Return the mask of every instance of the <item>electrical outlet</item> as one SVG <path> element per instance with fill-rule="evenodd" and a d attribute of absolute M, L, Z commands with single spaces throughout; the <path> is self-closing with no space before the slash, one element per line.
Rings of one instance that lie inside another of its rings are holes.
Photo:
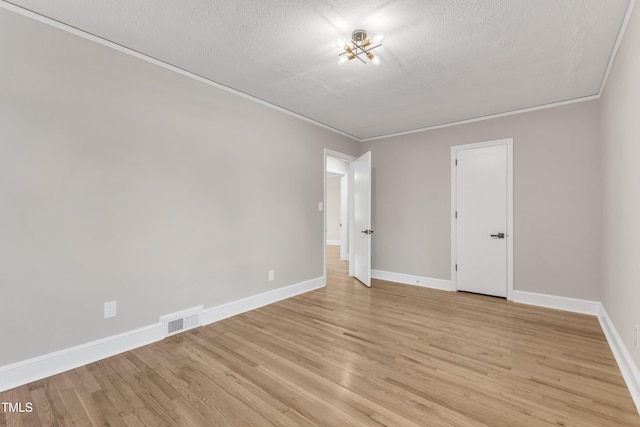
<path fill-rule="evenodd" d="M 273 270 L 269 270 L 268 275 L 268 281 L 273 281 L 275 278 L 275 271 Z"/>
<path fill-rule="evenodd" d="M 639 346 L 639 339 L 640 341 L 639 333 L 639 329 L 638 325 L 634 325 L 634 333 L 635 331 L 634 338 L 634 344 L 636 348 Z"/>
<path fill-rule="evenodd" d="M 115 301 L 104 302 L 104 319 L 108 318 L 115 317 L 117 312 L 117 302 Z"/>

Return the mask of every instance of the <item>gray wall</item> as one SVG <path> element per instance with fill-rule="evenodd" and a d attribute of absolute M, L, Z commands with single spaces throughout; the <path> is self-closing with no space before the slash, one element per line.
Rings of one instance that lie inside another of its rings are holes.
<path fill-rule="evenodd" d="M 373 229 L 373 269 L 450 280 L 450 146 L 513 137 L 514 144 L 514 289 L 570 297 L 598 300 L 601 275 L 601 152 L 598 102 L 590 101 L 381 140 L 362 143 L 361 152 L 372 151 L 374 174 Z"/>
<path fill-rule="evenodd" d="M 323 275 L 323 213 L 318 211 L 318 202 L 323 201 L 323 147 L 356 155 L 358 143 L 277 111 L 26 18 L 0 8 L 0 246 L 0 324 L 3 328 L 0 366 L 157 322 L 160 315 L 202 304 L 209 307 Z M 118 317 L 103 320 L 103 301 L 118 300 Z M 267 270 L 276 270 L 276 281 L 267 282 Z"/>
<path fill-rule="evenodd" d="M 327 240 L 340 240 L 340 192 L 341 194 L 340 185 L 342 176 L 332 176 L 327 177 L 326 188 L 326 214 Z"/>
<path fill-rule="evenodd" d="M 634 325 L 640 326 L 640 77 L 640 11 L 636 5 L 609 77 L 601 102 L 603 125 L 604 193 L 604 285 L 602 289 L 602 300 L 605 307 L 636 364 L 640 368 L 640 350 L 634 346 Z"/>

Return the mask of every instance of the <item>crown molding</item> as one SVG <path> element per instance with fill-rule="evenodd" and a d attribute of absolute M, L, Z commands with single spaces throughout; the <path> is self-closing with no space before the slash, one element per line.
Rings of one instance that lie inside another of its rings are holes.
<path fill-rule="evenodd" d="M 598 99 L 602 96 L 611 70 L 635 5 L 636 0 L 631 0 L 611 55 L 598 93 L 594 95 L 556 102 L 474 118 L 435 125 L 404 131 L 364 138 L 360 138 L 282 107 L 224 85 L 166 62 L 160 60 L 87 32 L 15 5 L 4 0 L 0 0 L 0 7 L 64 31 L 164 68 L 193 79 L 213 87 L 233 94 L 325 129 L 358 142 L 367 142 L 379 140 L 466 124 L 524 113 Z"/>
<path fill-rule="evenodd" d="M 625 32 L 632 13 L 636 2 L 636 0 L 631 0 L 628 7 L 627 11 L 611 54 L 608 65 L 605 72 L 598 95 L 600 97 L 603 93 L 607 83 L 610 72 L 613 66 L 614 62 Z"/>
<path fill-rule="evenodd" d="M 571 104 L 599 99 L 601 95 L 593 95 L 562 101 L 516 110 L 505 112 L 458 121 L 405 131 L 366 138 L 360 139 L 360 142 L 366 142 L 406 135 L 410 134 L 424 132 L 444 128 L 493 119 L 540 110 L 562 106 Z"/>
<path fill-rule="evenodd" d="M 213 87 L 233 94 L 288 115 L 325 129 L 358 142 L 360 142 L 359 138 L 335 128 L 261 99 L 235 89 L 186 70 L 174 65 L 160 60 L 124 46 L 53 19 L 15 5 L 4 0 L 0 0 L 0 7 L 10 11 L 72 34 L 96 43 L 116 50 L 142 60 L 169 70 Z"/>

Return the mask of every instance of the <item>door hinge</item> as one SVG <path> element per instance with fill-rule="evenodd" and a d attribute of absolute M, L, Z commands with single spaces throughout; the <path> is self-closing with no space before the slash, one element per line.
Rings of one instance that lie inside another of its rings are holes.
<path fill-rule="evenodd" d="M 458 218 L 458 214 L 456 210 L 455 214 L 455 218 Z"/>
<path fill-rule="evenodd" d="M 459 165 L 458 164 L 458 160 L 456 158 L 455 160 L 455 166 Z"/>
<path fill-rule="evenodd" d="M 458 271 L 458 267 L 456 263 L 455 266 L 455 271 Z"/>

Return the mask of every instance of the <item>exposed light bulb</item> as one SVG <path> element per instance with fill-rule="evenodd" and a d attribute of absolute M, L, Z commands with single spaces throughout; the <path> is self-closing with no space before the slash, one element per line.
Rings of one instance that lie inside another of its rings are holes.
<path fill-rule="evenodd" d="M 376 56 L 372 59 L 372 63 L 375 65 L 379 65 L 380 63 L 381 62 L 379 57 L 377 56 Z"/>
<path fill-rule="evenodd" d="M 341 57 L 340 57 L 337 62 L 338 65 L 342 65 L 348 61 L 348 59 L 346 55 Z"/>
<path fill-rule="evenodd" d="M 372 42 L 375 44 L 381 44 L 385 37 L 383 33 L 378 33 L 373 37 Z"/>
<path fill-rule="evenodd" d="M 347 45 L 342 39 L 337 39 L 335 42 L 335 44 L 338 48 L 343 49 L 344 49 L 348 46 Z"/>

